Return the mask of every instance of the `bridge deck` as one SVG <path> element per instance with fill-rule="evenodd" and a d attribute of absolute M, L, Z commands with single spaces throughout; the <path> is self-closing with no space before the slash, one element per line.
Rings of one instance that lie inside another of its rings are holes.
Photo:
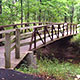
<path fill-rule="evenodd" d="M 18 63 L 19 64 L 21 60 L 22 60 L 27 54 L 29 49 L 29 45 L 24 46 L 20 47 L 20 59 L 15 59 L 15 50 L 14 50 L 11 52 L 11 68 L 14 69 Z M 5 57 L 4 57 L 4 52 L 5 52 L 4 46 L 2 46 L 0 47 L 0 68 L 5 68 Z M 31 38 L 24 40 L 21 41 L 21 43 L 26 42 L 31 40 Z M 37 47 L 39 47 L 39 45 L 41 45 L 43 43 L 40 41 L 37 42 Z M 46 42 L 49 43 L 49 40 L 51 42 L 50 38 L 49 37 L 47 37 L 47 41 Z M 57 39 L 57 36 L 56 35 L 54 35 L 54 42 Z M 66 37 L 67 36 L 67 33 L 65 32 L 64 37 Z M 59 39 L 63 37 L 61 37 L 62 35 L 61 33 L 59 33 L 60 35 L 59 36 L 60 37 Z M 32 49 L 35 46 L 32 44 Z M 74 34 L 76 34 L 76 32 L 74 32 Z M 70 34 L 70 32 L 68 34 Z M 73 33 L 73 32 L 72 32 Z M 70 36 L 70 35 L 69 35 Z M 53 41 L 52 41 L 53 42 Z"/>

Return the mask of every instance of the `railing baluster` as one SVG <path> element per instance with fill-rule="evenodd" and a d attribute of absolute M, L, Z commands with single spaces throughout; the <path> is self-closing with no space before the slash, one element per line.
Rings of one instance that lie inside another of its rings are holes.
<path fill-rule="evenodd" d="M 48 26 L 44 26 L 44 44 L 46 44 L 46 27 Z"/>
<path fill-rule="evenodd" d="M 74 23 L 73 25 L 73 35 L 74 33 Z"/>
<path fill-rule="evenodd" d="M 58 33 L 57 38 L 59 38 L 59 34 L 60 24 L 58 24 Z"/>
<path fill-rule="evenodd" d="M 72 34 L 72 22 L 70 25 L 70 34 Z"/>
<path fill-rule="evenodd" d="M 53 31 L 54 25 L 52 25 L 52 33 L 51 31 L 52 35 L 52 41 L 53 39 L 53 34 L 54 36 Z"/>
<path fill-rule="evenodd" d="M 36 23 L 33 23 L 34 26 L 36 26 Z"/>
<path fill-rule="evenodd" d="M 10 68 L 11 66 L 11 58 L 10 60 L 11 56 L 10 58 L 11 53 L 11 49 L 10 51 L 11 45 L 11 40 L 10 33 L 6 33 L 5 36 L 5 68 Z"/>
<path fill-rule="evenodd" d="M 67 36 L 68 34 L 68 23 L 67 25 Z"/>
<path fill-rule="evenodd" d="M 14 30 L 17 26 L 18 25 L 14 25 Z M 15 31 L 14 34 L 15 36 Z"/>
<path fill-rule="evenodd" d="M 64 23 L 63 26 L 63 32 L 62 36 L 64 36 Z"/>
<path fill-rule="evenodd" d="M 77 25 L 75 25 L 76 27 L 76 34 L 77 32 Z"/>
<path fill-rule="evenodd" d="M 27 32 L 26 28 L 25 30 L 25 34 Z M 25 24 L 25 28 L 27 25 L 28 24 Z"/>
<path fill-rule="evenodd" d="M 34 49 L 36 49 L 36 34 L 37 28 L 34 28 Z"/>
<path fill-rule="evenodd" d="M 41 25 L 43 24 L 39 22 L 39 25 Z"/>

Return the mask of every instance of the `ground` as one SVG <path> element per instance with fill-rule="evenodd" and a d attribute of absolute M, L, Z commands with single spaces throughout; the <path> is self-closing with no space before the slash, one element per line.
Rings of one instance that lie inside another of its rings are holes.
<path fill-rule="evenodd" d="M 6 69 L 0 69 L 0 80 L 55 80 L 55 78 L 51 76 L 47 76 L 46 74 L 46 76 L 40 75 L 35 75 L 25 74 L 14 70 Z"/>
<path fill-rule="evenodd" d="M 43 79 L 36 76 L 31 75 L 27 74 L 24 74 L 20 72 L 12 70 L 6 69 L 0 69 L 0 80 L 43 80 Z"/>

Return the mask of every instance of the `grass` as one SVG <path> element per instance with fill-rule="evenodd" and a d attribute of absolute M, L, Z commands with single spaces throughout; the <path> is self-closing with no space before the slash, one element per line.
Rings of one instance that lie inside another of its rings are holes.
<path fill-rule="evenodd" d="M 75 75 L 80 75 L 80 64 L 73 64 L 68 62 L 64 63 L 66 62 L 60 63 L 59 62 L 59 61 L 55 59 L 55 61 L 47 60 L 48 59 L 42 60 L 43 59 L 39 60 L 38 61 L 38 65 L 37 63 L 38 68 L 36 69 L 30 68 L 26 68 L 25 65 L 24 65 L 18 69 L 17 70 L 24 73 L 33 74 L 39 74 L 52 76 L 52 75 L 58 79 L 59 80 L 59 79 L 64 80 L 74 80 L 73 77 L 77 76 Z"/>
<path fill-rule="evenodd" d="M 76 44 L 80 45 L 80 34 L 78 34 L 72 37 L 74 38 L 71 39 L 71 43 L 72 42 Z"/>

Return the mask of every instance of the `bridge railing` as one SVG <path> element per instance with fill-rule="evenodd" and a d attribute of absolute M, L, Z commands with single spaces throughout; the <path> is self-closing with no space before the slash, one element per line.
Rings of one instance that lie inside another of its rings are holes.
<path fill-rule="evenodd" d="M 52 24 L 44 26 L 42 26 L 38 28 L 39 27 L 34 28 L 34 33 L 33 38 L 34 36 L 33 40 L 34 38 L 34 49 L 35 51 L 38 47 L 38 40 L 37 36 L 39 36 L 40 40 L 39 38 L 39 43 L 41 40 L 42 44 L 40 47 L 45 45 L 50 42 L 51 42 L 56 39 L 61 38 L 64 36 L 73 35 L 73 34 L 77 34 L 77 30 L 78 32 L 77 28 L 77 24 L 74 24 L 70 23 L 72 24 L 68 23 L 52 23 Z M 41 28 L 43 32 L 44 33 L 41 32 L 40 34 Z"/>
<path fill-rule="evenodd" d="M 0 31 L 6 30 L 9 29 L 13 29 L 25 27 L 34 26 L 42 25 L 51 24 L 53 22 L 32 22 L 30 23 L 31 22 L 27 23 L 17 24 L 6 25 L 2 26 L 0 26 Z M 4 35 L 2 33 L 0 36 L 0 43 L 3 42 L 4 44 Z M 23 30 L 21 33 L 31 32 L 31 29 L 27 29 L 29 30 Z M 15 32 L 11 33 L 14 35 L 15 35 Z"/>
<path fill-rule="evenodd" d="M 40 47 L 44 46 L 53 41 L 56 39 L 58 39 L 64 36 L 72 35 L 73 34 L 77 34 L 77 24 L 63 23 L 51 23 L 46 25 L 30 26 L 20 28 L 16 27 L 16 29 L 6 30 L 0 32 L 0 34 L 4 35 L 5 52 L 4 55 L 5 53 L 5 66 L 6 68 L 10 68 L 11 66 L 11 50 L 12 52 L 15 48 L 15 58 L 18 59 L 21 57 L 20 54 L 20 47 L 26 46 L 30 46 L 28 48 L 29 51 L 34 50 L 35 50 Z M 27 31 L 25 32 L 21 33 L 23 32 L 21 31 Z M 14 35 L 12 34 L 15 33 Z M 29 31 L 30 30 L 32 31 Z"/>

